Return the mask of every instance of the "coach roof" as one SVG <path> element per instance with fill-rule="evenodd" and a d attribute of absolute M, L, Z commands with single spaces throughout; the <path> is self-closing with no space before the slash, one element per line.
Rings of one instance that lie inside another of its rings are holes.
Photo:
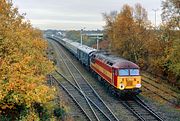
<path fill-rule="evenodd" d="M 81 45 L 83 46 L 79 46 L 78 49 L 88 54 L 92 53 L 90 52 L 98 51 L 96 49 L 89 47 L 85 45 Z"/>

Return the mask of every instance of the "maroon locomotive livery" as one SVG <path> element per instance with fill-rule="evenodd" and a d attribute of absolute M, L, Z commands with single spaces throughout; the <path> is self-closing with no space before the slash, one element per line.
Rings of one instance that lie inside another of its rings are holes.
<path fill-rule="evenodd" d="M 96 73 L 105 81 L 106 81 L 114 87 L 115 89 L 123 91 L 121 90 L 128 91 L 138 93 L 140 92 L 139 89 L 141 86 L 141 77 L 139 71 L 139 67 L 135 64 L 134 63 L 129 61 L 122 58 L 116 57 L 112 55 L 105 53 L 99 52 L 95 52 L 97 53 L 93 53 L 91 57 L 90 68 Z"/>

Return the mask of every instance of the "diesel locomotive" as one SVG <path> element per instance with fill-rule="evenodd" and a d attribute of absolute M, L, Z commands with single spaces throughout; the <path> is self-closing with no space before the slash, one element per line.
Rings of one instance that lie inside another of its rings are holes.
<path fill-rule="evenodd" d="M 140 70 L 139 66 L 132 62 L 122 58 L 118 57 L 115 56 L 104 51 L 99 51 L 85 45 L 81 45 L 80 43 L 76 42 L 74 42 L 66 38 L 62 38 L 57 36 L 50 36 L 49 38 L 53 39 L 59 43 L 67 49 L 90 71 L 94 73 L 98 78 L 98 79 L 103 81 L 111 85 L 115 91 L 117 91 L 123 94 L 138 94 L 142 91 L 140 89 L 141 87 L 141 81 Z"/>

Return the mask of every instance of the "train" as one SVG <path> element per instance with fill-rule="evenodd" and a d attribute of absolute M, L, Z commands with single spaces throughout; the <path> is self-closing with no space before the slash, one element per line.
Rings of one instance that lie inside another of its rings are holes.
<path fill-rule="evenodd" d="M 73 54 L 85 67 L 95 75 L 96 75 L 98 79 L 102 82 L 108 83 L 112 88 L 115 91 L 123 95 L 125 94 L 136 95 L 140 93 L 141 91 L 141 82 L 140 67 L 134 63 L 123 58 L 118 57 L 109 53 L 105 51 L 96 50 L 96 49 L 89 47 L 85 45 L 81 45 L 80 43 L 64 38 L 53 35 L 54 36 L 47 37 L 56 41 L 63 46 Z"/>

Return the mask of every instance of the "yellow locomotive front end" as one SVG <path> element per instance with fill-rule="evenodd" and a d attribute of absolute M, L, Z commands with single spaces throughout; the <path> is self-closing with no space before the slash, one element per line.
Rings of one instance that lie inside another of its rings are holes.
<path fill-rule="evenodd" d="M 119 69 L 118 73 L 117 84 L 117 88 L 121 90 L 123 90 L 127 92 L 135 92 L 139 93 L 141 91 L 139 90 L 141 87 L 141 77 L 139 71 L 139 69 L 137 68 L 135 69 Z"/>
<path fill-rule="evenodd" d="M 121 90 L 128 89 L 140 88 L 141 86 L 141 76 L 127 77 L 129 76 L 125 77 L 118 77 L 118 79 L 119 87 L 117 87 Z"/>

